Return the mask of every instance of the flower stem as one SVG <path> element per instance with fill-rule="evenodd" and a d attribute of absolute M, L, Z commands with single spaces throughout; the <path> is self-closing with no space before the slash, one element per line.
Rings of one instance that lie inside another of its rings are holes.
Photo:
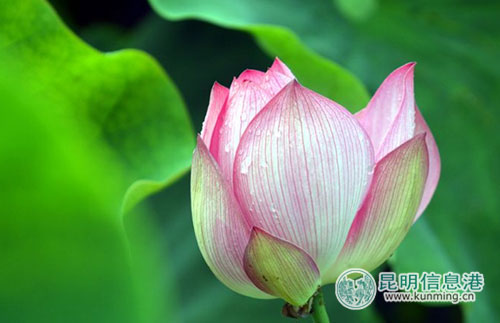
<path fill-rule="evenodd" d="M 323 290 L 319 289 L 313 300 L 312 310 L 312 314 L 313 320 L 316 323 L 329 323 L 330 321 L 326 309 L 322 291 Z"/>

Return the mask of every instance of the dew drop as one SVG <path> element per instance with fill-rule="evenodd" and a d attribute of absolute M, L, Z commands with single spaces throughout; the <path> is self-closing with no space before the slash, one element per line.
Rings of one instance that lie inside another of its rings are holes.
<path fill-rule="evenodd" d="M 242 161 L 241 166 L 241 171 L 240 169 L 241 174 L 247 174 L 251 163 L 251 161 L 250 157 L 247 157 Z"/>
<path fill-rule="evenodd" d="M 270 211 L 273 217 L 273 218 L 278 219 L 278 213 L 273 203 L 271 203 L 270 207 Z"/>

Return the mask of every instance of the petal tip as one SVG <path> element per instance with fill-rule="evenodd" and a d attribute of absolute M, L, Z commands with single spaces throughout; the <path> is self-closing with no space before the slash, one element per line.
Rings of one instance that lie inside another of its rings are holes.
<path fill-rule="evenodd" d="M 427 134 L 426 132 L 422 132 L 424 133 L 420 133 L 416 135 L 415 135 L 414 139 L 420 141 L 425 142 L 425 141 Z"/>
<path fill-rule="evenodd" d="M 277 57 L 275 57 L 275 58 L 272 65 L 269 69 L 269 71 L 275 71 L 280 73 L 286 76 L 288 76 L 292 78 L 295 78 L 293 74 L 286 64 L 285 64 Z"/>
<path fill-rule="evenodd" d="M 201 136 L 201 134 L 197 134 L 197 147 L 196 147 L 197 149 L 199 145 L 205 145 L 205 144 Z"/>
<path fill-rule="evenodd" d="M 399 79 L 400 81 L 399 82 L 403 81 L 407 81 L 410 79 L 408 78 L 413 78 L 415 67 L 417 63 L 415 62 L 409 62 L 392 71 L 383 83 L 384 83 L 389 80 L 395 80 Z"/>
<path fill-rule="evenodd" d="M 254 237 L 259 234 L 265 234 L 269 235 L 266 231 L 256 226 L 252 226 L 250 234 L 250 240 Z"/>
<path fill-rule="evenodd" d="M 210 92 L 210 98 L 208 106 L 206 115 L 202 125 L 201 136 L 206 143 L 207 143 L 207 147 L 210 147 L 211 140 L 213 136 L 214 129 L 220 114 L 226 102 L 229 93 L 229 89 L 223 86 L 217 82 L 214 82 Z"/>
<path fill-rule="evenodd" d="M 241 82 L 248 81 L 260 83 L 265 74 L 264 72 L 253 69 L 246 69 L 238 76 L 237 81 Z"/>
<path fill-rule="evenodd" d="M 207 158 L 212 161 L 217 169 L 218 165 L 215 159 L 212 154 L 209 150 L 208 146 L 205 142 L 200 134 L 197 134 L 196 146 L 194 150 L 193 155 L 198 155 L 202 156 L 202 160 L 206 160 L 206 158 Z"/>
<path fill-rule="evenodd" d="M 283 87 L 291 91 L 303 91 L 305 88 L 299 83 L 297 79 L 293 79 Z"/>
<path fill-rule="evenodd" d="M 225 86 L 221 85 L 218 81 L 215 81 L 212 87 L 212 91 L 219 90 L 228 90 Z"/>
<path fill-rule="evenodd" d="M 413 78 L 416 64 L 418 64 L 415 62 L 410 62 L 402 66 L 398 69 L 396 70 L 401 70 L 405 75 L 404 74 L 404 79 Z"/>

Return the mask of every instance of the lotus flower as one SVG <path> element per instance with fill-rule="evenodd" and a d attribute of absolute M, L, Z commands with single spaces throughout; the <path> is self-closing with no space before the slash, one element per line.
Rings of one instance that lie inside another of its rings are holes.
<path fill-rule="evenodd" d="M 212 89 L 207 115 L 193 157 L 191 180 L 192 211 L 195 233 L 200 250 L 207 264 L 220 281 L 238 293 L 257 298 L 281 298 L 296 306 L 304 305 L 321 285 L 333 283 L 341 272 L 352 267 L 372 270 L 389 258 L 428 204 L 436 188 L 440 171 L 440 159 L 435 140 L 415 104 L 413 89 L 414 62 L 407 64 L 392 72 L 382 84 L 365 109 L 354 115 L 337 103 L 300 85 L 287 67 L 277 59 L 266 73 L 247 69 L 233 81 L 229 89 L 215 83 Z"/>

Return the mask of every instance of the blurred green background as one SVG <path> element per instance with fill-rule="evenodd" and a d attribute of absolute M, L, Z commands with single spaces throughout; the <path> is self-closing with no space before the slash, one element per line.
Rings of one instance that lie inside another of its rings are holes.
<path fill-rule="evenodd" d="M 373 305 L 361 311 L 344 310 L 335 299 L 332 285 L 325 288 L 325 296 L 333 322 L 498 322 L 500 318 L 500 260 L 497 241 L 500 234 L 498 108 L 500 100 L 500 2 L 491 1 L 274 0 L 86 0 L 3 0 L 0 4 L 0 196 L 0 322 L 287 322 L 279 313 L 283 302 L 254 300 L 232 293 L 213 276 L 198 251 L 191 223 L 188 174 L 195 133 L 200 131 L 214 80 L 226 85 L 245 68 L 266 69 L 278 55 L 305 85 L 343 104 L 354 113 L 363 107 L 382 80 L 397 67 L 409 61 L 417 61 L 415 85 L 416 100 L 438 143 L 442 160 L 441 181 L 430 206 L 383 269 L 401 272 L 483 272 L 486 285 L 474 304 L 427 306 L 416 304 L 388 304 L 378 297 Z"/>

